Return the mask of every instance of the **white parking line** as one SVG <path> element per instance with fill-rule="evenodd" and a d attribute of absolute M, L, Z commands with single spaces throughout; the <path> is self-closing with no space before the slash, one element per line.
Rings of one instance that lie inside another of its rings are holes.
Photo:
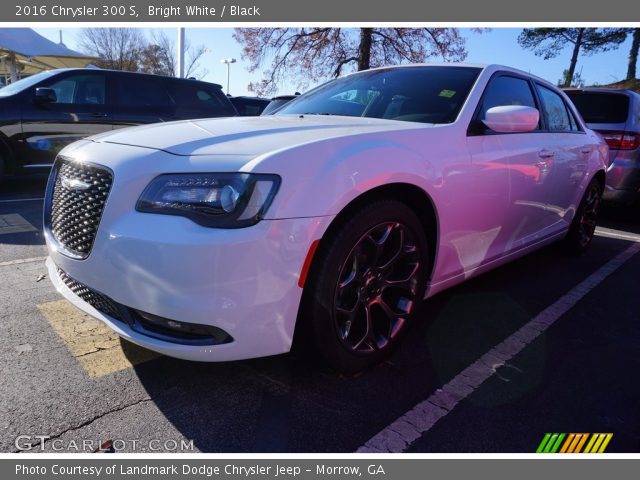
<path fill-rule="evenodd" d="M 601 227 L 597 227 L 595 233 L 596 236 L 619 239 L 637 242 L 640 242 L 640 236 L 639 234 Z"/>
<path fill-rule="evenodd" d="M 416 440 L 431 429 L 436 422 L 448 414 L 497 370 L 516 355 L 554 323 L 586 295 L 640 250 L 640 243 L 634 243 L 580 283 L 509 337 L 485 354 L 428 398 L 400 417 L 373 437 L 356 451 L 377 453 L 384 452 L 400 453 L 404 451 Z"/>
<path fill-rule="evenodd" d="M 4 215 L 0 215 L 0 235 L 7 234 L 30 232 L 37 232 L 38 230 L 29 222 L 23 217 L 19 214 L 8 214 Z"/>
<path fill-rule="evenodd" d="M 11 203 L 16 202 L 39 201 L 43 201 L 45 197 L 40 197 L 38 198 L 28 198 L 14 199 L 10 199 L 0 200 L 0 203 Z"/>
<path fill-rule="evenodd" d="M 45 256 L 41 256 L 43 257 L 36 257 L 21 259 L 14 260 L 10 261 L 0 262 L 0 267 L 26 263 L 45 261 L 47 257 Z"/>

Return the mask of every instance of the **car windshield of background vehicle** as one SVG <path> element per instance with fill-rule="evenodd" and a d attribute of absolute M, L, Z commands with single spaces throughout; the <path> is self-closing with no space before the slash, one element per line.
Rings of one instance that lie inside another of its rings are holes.
<path fill-rule="evenodd" d="M 435 124 L 450 123 L 455 120 L 480 71 L 479 67 L 465 67 L 430 66 L 375 70 L 350 76 L 330 82 L 312 92 L 293 101 L 278 111 L 276 115 L 298 114 L 309 115 L 336 115 L 374 118 Z"/>
<path fill-rule="evenodd" d="M 0 97 L 4 97 L 13 95 L 22 91 L 57 73 L 52 71 L 45 71 L 40 73 L 36 74 L 10 84 L 0 89 Z"/>

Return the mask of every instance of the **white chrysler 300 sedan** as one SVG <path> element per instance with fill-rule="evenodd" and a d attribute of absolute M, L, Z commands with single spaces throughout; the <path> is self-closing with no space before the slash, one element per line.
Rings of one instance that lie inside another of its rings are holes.
<path fill-rule="evenodd" d="M 81 309 L 104 322 L 127 340 L 170 356 L 199 361 L 221 361 L 272 355 L 289 351 L 294 341 L 306 342 L 334 368 L 351 372 L 375 364 L 391 352 L 415 317 L 419 302 L 449 287 L 561 238 L 572 251 L 583 251 L 592 239 L 605 178 L 606 143 L 586 126 L 564 93 L 544 80 L 508 67 L 442 64 L 379 68 L 333 80 L 292 101 L 274 116 L 184 121 L 119 130 L 74 143 L 60 153 L 50 177 L 45 204 L 45 231 L 49 250 L 48 269 L 55 288 Z"/>

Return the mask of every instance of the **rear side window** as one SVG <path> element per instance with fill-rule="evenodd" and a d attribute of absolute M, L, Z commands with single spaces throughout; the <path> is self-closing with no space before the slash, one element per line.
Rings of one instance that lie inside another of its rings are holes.
<path fill-rule="evenodd" d="M 122 106 L 134 108 L 166 108 L 170 106 L 170 97 L 160 81 L 152 77 L 127 75 L 128 76 L 119 75 L 117 78 L 117 103 Z"/>
<path fill-rule="evenodd" d="M 499 76 L 491 79 L 485 91 L 479 119 L 484 119 L 487 110 L 497 106 L 509 106 L 513 105 L 526 106 L 536 108 L 535 100 L 528 81 L 519 78 L 508 76 Z"/>
<path fill-rule="evenodd" d="M 550 131 L 562 132 L 569 131 L 576 131 L 576 127 L 569 114 L 567 107 L 559 94 L 541 85 L 537 85 L 538 90 L 543 106 L 547 121 L 547 126 Z"/>
<path fill-rule="evenodd" d="M 232 116 L 236 114 L 234 107 L 222 92 L 213 87 L 209 87 L 205 84 L 186 82 L 173 82 L 172 89 L 172 94 L 176 107 L 192 111 L 199 111 L 211 117 L 220 116 Z"/>
<path fill-rule="evenodd" d="M 608 93 L 566 92 L 583 118 L 586 123 L 627 123 L 629 108 L 629 97 L 622 94 Z"/>

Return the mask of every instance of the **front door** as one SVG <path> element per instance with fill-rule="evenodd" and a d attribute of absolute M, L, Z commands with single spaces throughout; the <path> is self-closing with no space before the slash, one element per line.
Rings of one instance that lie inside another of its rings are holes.
<path fill-rule="evenodd" d="M 503 255 L 528 243 L 551 223 L 550 215 L 547 205 L 552 186 L 550 172 L 553 167 L 553 157 L 544 145 L 540 125 L 535 131 L 523 133 L 495 133 L 481 123 L 487 110 L 497 106 L 522 105 L 539 109 L 530 83 L 527 79 L 508 74 L 497 74 L 488 83 L 467 141 L 473 164 L 482 173 L 493 181 L 484 185 L 491 185 L 492 191 L 486 191 L 488 197 L 501 202 L 501 207 L 493 206 L 491 211 L 486 211 L 487 219 L 499 215 L 499 230 L 489 252 L 488 259 Z"/>
<path fill-rule="evenodd" d="M 108 101 L 107 79 L 104 72 L 96 71 L 71 72 L 56 77 L 36 86 L 52 88 L 56 93 L 57 101 L 43 104 L 34 103 L 35 88 L 29 92 L 22 108 L 22 143 L 18 153 L 24 165 L 29 166 L 51 164 L 60 150 L 69 144 L 82 138 L 112 129 L 112 113 Z"/>

